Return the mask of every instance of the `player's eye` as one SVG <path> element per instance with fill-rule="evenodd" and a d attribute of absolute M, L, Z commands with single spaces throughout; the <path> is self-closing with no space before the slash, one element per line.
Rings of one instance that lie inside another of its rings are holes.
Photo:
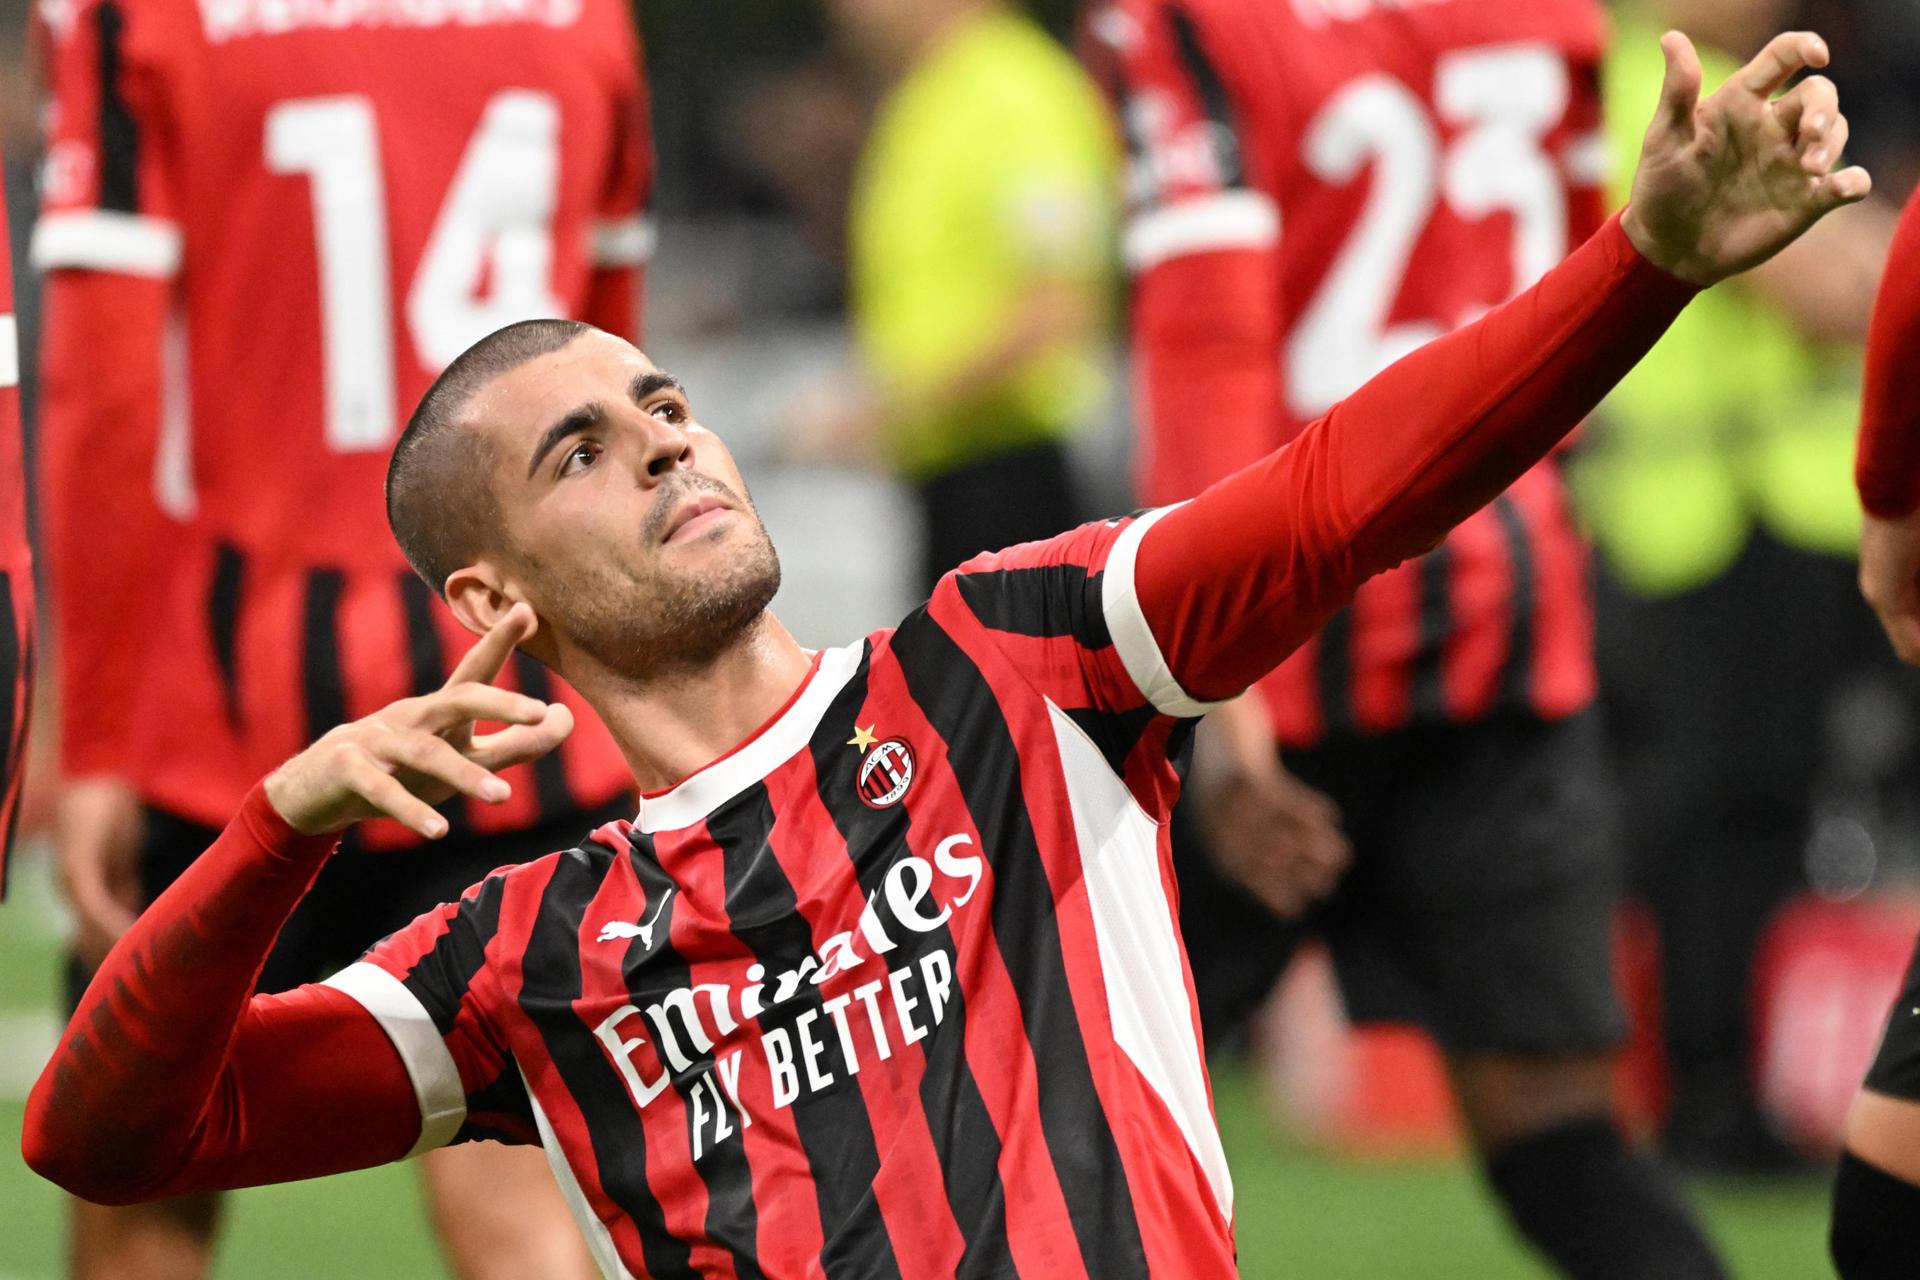
<path fill-rule="evenodd" d="M 565 455 L 562 461 L 559 474 L 563 477 L 593 465 L 600 453 L 599 445 L 591 441 L 583 440 L 572 446 Z"/>
<path fill-rule="evenodd" d="M 652 407 L 651 413 L 669 422 L 678 424 L 688 420 L 688 413 L 684 406 L 674 400 L 663 400 Z"/>

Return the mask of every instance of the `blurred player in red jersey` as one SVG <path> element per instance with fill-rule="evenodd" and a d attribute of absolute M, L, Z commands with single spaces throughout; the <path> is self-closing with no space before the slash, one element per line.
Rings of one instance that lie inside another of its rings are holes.
<path fill-rule="evenodd" d="M 696 420 L 685 390 L 631 345 L 582 324 L 531 320 L 489 335 L 448 368 L 414 412 L 388 472 L 389 518 L 409 560 L 480 640 L 443 687 L 331 731 L 252 790 L 224 833 L 114 946 L 29 1100 L 22 1138 L 29 1165 L 80 1194 L 119 1201 L 340 1171 L 483 1135 L 542 1143 L 610 1276 L 1218 1278 L 1234 1274 L 1232 1185 L 1211 1112 L 1192 991 L 1175 924 L 1166 824 L 1193 719 L 1267 673 L 1373 575 L 1418 552 L 1500 493 L 1579 421 L 1702 287 L 1765 259 L 1828 210 L 1866 196 L 1868 175 L 1834 163 L 1846 128 L 1832 84 L 1818 77 L 1773 98 L 1802 67 L 1826 63 L 1823 41 L 1785 34 L 1706 99 L 1685 37 L 1667 36 L 1668 71 L 1628 208 L 1521 295 L 1390 367 L 1294 439 L 1188 502 L 970 560 L 899 624 L 837 649 L 804 651 L 769 611 L 780 566 L 726 447 Z M 572 849 L 500 871 L 388 939 L 326 983 L 258 996 L 251 977 L 347 826 L 385 814 L 432 838 L 448 826 L 428 803 L 456 792 L 501 803 L 514 791 L 491 770 L 550 751 L 572 727 L 568 709 L 489 685 L 517 644 L 567 677 L 611 726 L 645 792 L 633 820 L 600 827 Z"/>
<path fill-rule="evenodd" d="M 1625 1147 L 1611 1117 L 1611 1060 L 1624 1028 L 1610 976 L 1610 926 L 1619 877 L 1596 723 L 1586 563 L 1553 460 L 1546 460 L 1420 556 L 1360 587 L 1352 604 L 1201 738 L 1193 800 L 1213 858 L 1182 856 L 1183 917 L 1208 1036 L 1230 1036 L 1269 992 L 1301 936 L 1281 919 L 1330 894 L 1306 924 L 1326 936 L 1354 1019 L 1421 1023 L 1439 1040 L 1485 1173 L 1519 1230 L 1571 1276 L 1719 1276 L 1711 1249 L 1653 1163 Z M 1594 0 L 1442 0 L 1418 5 L 1282 0 L 1117 0 L 1092 16 L 1093 59 L 1108 64 L 1132 154 L 1125 252 L 1133 276 L 1132 331 L 1143 424 L 1141 487 L 1150 503 L 1182 501 L 1288 440 L 1384 366 L 1522 291 L 1604 221 L 1598 74 L 1606 20 Z"/>
<path fill-rule="evenodd" d="M 0 899 L 6 895 L 7 859 L 14 832 L 24 769 L 33 675 L 34 599 L 33 563 L 27 528 L 26 493 L 18 394 L 19 358 L 4 210 L 0 210 Z"/>
<path fill-rule="evenodd" d="M 1869 334 L 1856 480 L 1865 514 L 1860 549 L 1860 584 L 1899 657 L 1920 666 L 1920 193 L 1908 200 L 1892 243 Z M 1920 949 L 1919 945 L 1851 1116 L 1835 1188 L 1831 1237 L 1833 1257 L 1843 1280 L 1902 1280 L 1920 1271 Z"/>
<path fill-rule="evenodd" d="M 383 469 L 407 411 L 442 367 L 476 338 L 523 316 L 577 316 L 637 337 L 651 154 L 636 32 L 622 0 L 560 0 L 442 5 L 103 0 L 75 5 L 54 34 L 54 108 L 33 260 L 48 273 L 43 426 L 61 711 L 60 860 L 79 924 L 77 983 L 139 911 L 204 848 L 258 775 L 323 731 L 444 680 L 458 628 L 410 571 L 383 528 Z M 583 825 L 624 810 L 632 779 L 606 732 L 587 716 L 582 734 L 522 775 L 510 807 L 448 809 L 458 839 L 435 859 L 375 857 L 415 839 L 394 823 L 364 828 L 284 932 L 260 984 L 275 991 L 320 977 L 492 868 L 567 841 Z M 424 1163 L 431 1212 L 456 1272 L 465 1276 L 559 1276 L 591 1268 L 538 1156 L 486 1146 Z M 203 1199 L 133 1214 L 79 1208 L 75 1265 L 79 1275 L 197 1275 L 206 1269 L 215 1207 Z M 575 702 L 536 663 L 521 662 L 510 677 L 533 695 Z"/>

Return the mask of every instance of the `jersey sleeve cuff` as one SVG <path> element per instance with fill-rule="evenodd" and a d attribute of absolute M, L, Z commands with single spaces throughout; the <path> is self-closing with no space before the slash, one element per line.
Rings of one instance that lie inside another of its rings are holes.
<path fill-rule="evenodd" d="M 35 224 L 29 256 L 33 267 L 43 271 L 67 268 L 100 270 L 156 278 L 170 278 L 179 271 L 182 255 L 181 229 L 172 222 L 144 215 L 96 209 L 84 209 L 44 213 Z"/>
<path fill-rule="evenodd" d="M 1139 603 L 1135 579 L 1138 550 L 1147 532 L 1175 507 L 1165 507 L 1144 514 L 1128 524 L 1110 550 L 1102 575 L 1102 609 L 1116 650 L 1127 673 L 1144 696 L 1161 714 L 1190 719 L 1205 715 L 1221 703 L 1196 700 L 1183 689 L 1172 672 Z"/>
<path fill-rule="evenodd" d="M 362 960 L 346 967 L 322 983 L 348 995 L 376 1019 L 398 1052 L 411 1081 L 421 1110 L 421 1134 L 407 1154 L 408 1158 L 450 1143 L 468 1114 L 464 1092 L 454 1060 L 427 1010 L 404 984 L 380 966 Z"/>
<path fill-rule="evenodd" d="M 1596 234 L 1608 247 L 1614 262 L 1630 276 L 1637 276 L 1660 292 L 1670 295 L 1670 300 L 1682 305 L 1701 291 L 1703 287 L 1676 276 L 1655 264 L 1640 252 L 1623 228 L 1624 207 L 1607 220 Z"/>
<path fill-rule="evenodd" d="M 291 827 L 267 798 L 264 780 L 252 788 L 242 802 L 237 817 L 261 849 L 279 859 L 289 862 L 309 862 L 326 856 L 338 845 L 338 833 L 304 834 Z"/>

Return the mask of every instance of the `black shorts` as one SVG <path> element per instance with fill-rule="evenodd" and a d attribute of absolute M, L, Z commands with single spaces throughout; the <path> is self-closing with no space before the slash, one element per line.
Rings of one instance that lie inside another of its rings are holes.
<path fill-rule="evenodd" d="M 262 970 L 257 989 L 264 993 L 283 991 L 324 978 L 360 957 L 370 946 L 441 904 L 452 901 L 496 869 L 576 846 L 593 829 L 611 820 L 633 817 L 633 804 L 624 797 L 604 807 L 561 815 L 528 829 L 501 834 L 452 837 L 414 849 L 376 853 L 356 851 L 350 840 L 330 859 L 283 929 Z M 159 810 L 148 809 L 140 858 L 143 906 L 150 904 L 220 835 L 219 831 Z M 92 973 L 70 958 L 66 982 L 69 1014 L 76 1007 Z"/>
<path fill-rule="evenodd" d="M 1301 923 L 1283 923 L 1214 874 L 1201 848 L 1180 829 L 1175 834 L 1182 922 L 1209 1044 L 1234 1037 L 1265 998 L 1304 936 L 1321 935 L 1331 950 L 1350 1018 L 1360 1022 L 1411 1022 L 1425 1027 L 1448 1051 L 1510 1053 L 1589 1051 L 1614 1046 L 1626 1031 L 1611 972 L 1611 931 L 1622 875 L 1597 716 L 1589 713 L 1556 722 L 1509 713 L 1469 725 L 1421 727 L 1287 754 L 1288 768 L 1339 804 L 1355 860 L 1334 896 Z"/>
<path fill-rule="evenodd" d="M 1920 940 L 1916 941 L 1915 953 L 1904 980 L 1901 992 L 1894 1004 L 1876 1055 L 1865 1079 L 1865 1087 L 1874 1092 L 1913 1101 L 1920 1101 Z"/>

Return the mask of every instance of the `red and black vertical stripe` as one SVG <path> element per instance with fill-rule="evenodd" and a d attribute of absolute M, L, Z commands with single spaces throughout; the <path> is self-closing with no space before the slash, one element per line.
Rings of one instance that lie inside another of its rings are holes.
<path fill-rule="evenodd" d="M 1083 651 L 1083 663 L 1113 644 L 1103 607 L 1104 572 L 1078 564 L 1060 563 L 1041 566 L 957 574 L 954 581 L 966 606 L 983 628 L 1006 635 L 1053 641 L 1069 641 Z M 1145 702 L 1125 712 L 1071 704 L 1061 709 L 1088 733 L 1116 773 L 1125 777 L 1127 760 L 1160 712 Z"/>
<path fill-rule="evenodd" d="M 301 691 L 307 741 L 311 742 L 350 719 L 344 688 L 344 675 L 339 640 L 339 613 L 345 586 L 345 574 L 334 568 L 312 570 L 306 578 L 302 609 Z"/>
<path fill-rule="evenodd" d="M 210 648 L 221 683 L 223 709 L 229 726 L 237 731 L 244 727 L 238 655 L 238 627 L 246 580 L 246 559 L 238 548 L 223 541 L 216 547 L 214 568 L 206 601 L 206 618 Z"/>
<path fill-rule="evenodd" d="M 1013 1267 L 1006 1222 L 1006 1190 L 999 1173 L 1001 1141 L 966 1056 L 966 998 L 960 982 L 953 983 L 944 1020 L 950 1031 L 926 1037 L 919 1093 L 944 1183 L 944 1194 L 965 1246 L 958 1274 L 1012 1275 Z M 868 649 L 857 672 L 836 697 L 809 745 L 820 799 L 854 865 L 856 879 L 867 898 L 879 892 L 895 855 L 906 842 L 907 807 L 876 811 L 855 800 L 857 771 L 847 768 L 841 726 L 856 722 L 869 693 L 868 679 L 874 654 Z M 945 925 L 919 936 L 922 946 L 958 955 L 950 928 Z"/>
<path fill-rule="evenodd" d="M 120 4 L 109 1 L 96 6 L 93 17 L 96 24 L 99 84 L 98 119 L 98 206 L 105 211 L 140 213 L 138 183 L 140 128 L 121 88 L 125 15 Z"/>
<path fill-rule="evenodd" d="M 692 1163 L 707 1189 L 707 1210 L 703 1225 L 705 1238 L 726 1251 L 739 1280 L 765 1280 L 757 1259 L 759 1230 L 752 1175 L 742 1140 L 711 1142 L 694 1132 L 695 1114 L 691 1097 L 714 1067 L 716 1055 L 711 1051 L 695 1056 L 689 1052 L 690 1065 L 671 1074 L 671 1086 L 681 1103 L 688 1130 L 689 1151 L 702 1152 Z M 637 938 L 630 942 L 622 962 L 622 973 L 630 1002 L 641 1009 L 659 1003 L 669 992 L 694 985 L 692 967 L 673 945 L 664 920 L 659 925 L 664 934 L 649 951 Z M 662 903 L 676 886 L 660 865 L 653 839 L 635 830 L 629 836 L 629 867 L 644 889 L 646 903 Z"/>
<path fill-rule="evenodd" d="M 894 635 L 892 649 L 912 698 L 944 742 L 963 800 L 992 864 L 995 886 L 991 907 L 993 937 L 1020 1001 L 1024 1034 L 1036 1061 L 1040 1125 L 1087 1273 L 1104 1279 L 1148 1275 L 1140 1227 L 1118 1147 L 1095 1086 L 1085 1039 L 1075 1008 L 1049 882 L 1024 792 L 1017 745 L 987 679 L 971 658 L 928 613 L 911 616 Z"/>
<path fill-rule="evenodd" d="M 860 1276 L 897 1280 L 901 1273 L 878 1202 L 869 1192 L 878 1176 L 880 1157 L 863 1094 L 843 1064 L 830 1087 L 798 1096 L 789 1109 L 810 1169 L 818 1203 L 823 1244 L 821 1266 L 829 1277 L 846 1273 L 857 1265 Z M 727 908 L 734 934 L 772 975 L 792 970 L 814 953 L 814 940 L 793 885 L 769 844 L 776 816 L 765 784 L 755 784 L 708 817 L 707 836 L 722 850 Z M 810 1012 L 819 1026 L 830 1024 L 818 988 L 804 982 L 792 998 L 766 1011 L 758 1022 L 764 1033 L 779 1027 L 797 1037 L 793 1024 Z"/>
<path fill-rule="evenodd" d="M 551 1064 L 580 1112 L 595 1164 L 596 1180 L 609 1198 L 634 1222 L 641 1243 L 643 1264 L 653 1280 L 700 1280 L 687 1242 L 668 1234 L 662 1209 L 647 1180 L 647 1142 L 641 1118 L 624 1083 L 594 1036 L 582 1025 L 574 1006 L 583 994 L 584 980 L 580 952 L 582 919 L 606 875 L 613 851 L 591 843 L 557 858 L 524 948 L 522 972 L 541 976 L 538 984 L 528 984 L 519 995 L 519 1008 L 537 1032 Z"/>
<path fill-rule="evenodd" d="M 1407 622 L 1414 637 L 1406 722 L 1414 724 L 1453 723 L 1459 716 L 1449 704 L 1448 688 L 1454 683 L 1455 646 L 1451 642 L 1460 623 L 1453 596 L 1457 560 L 1454 544 L 1445 541 L 1412 565 L 1418 588 L 1410 597 L 1413 616 Z M 1491 706 L 1537 713 L 1534 687 L 1539 639 L 1536 614 L 1540 607 L 1539 565 L 1534 543 L 1535 533 L 1514 499 L 1504 493 L 1491 504 L 1490 513 L 1497 529 L 1507 570 L 1507 636 Z M 1354 608 L 1350 606 L 1337 612 L 1320 631 L 1314 651 L 1313 690 L 1318 697 L 1322 738 L 1348 735 L 1357 731 L 1355 683 L 1359 662 Z M 1369 625 L 1381 625 L 1381 619 L 1369 618 Z"/>
<path fill-rule="evenodd" d="M 1246 183 L 1245 168 L 1238 143 L 1241 136 L 1229 92 L 1210 55 L 1206 52 L 1195 22 L 1183 9 L 1170 5 L 1166 11 L 1174 49 L 1209 121 L 1214 125 L 1216 159 L 1220 165 L 1219 186 L 1240 187 Z"/>
<path fill-rule="evenodd" d="M 497 875 L 483 882 L 453 907 L 441 909 L 452 912 L 447 927 L 401 981 L 427 1012 L 442 1038 L 449 1036 L 466 1003 L 473 980 L 486 964 L 486 950 L 499 931 L 505 882 Z M 470 1092 L 467 1119 L 451 1142 L 492 1139 L 520 1142 L 534 1141 L 536 1130 L 523 1082 L 511 1062 L 505 1062 L 495 1080 Z"/>
<path fill-rule="evenodd" d="M 1454 612 L 1451 598 L 1453 557 L 1450 547 L 1444 542 L 1417 562 L 1418 576 L 1417 631 L 1410 690 L 1411 714 L 1415 722 L 1438 722 L 1448 719 L 1447 680 L 1448 641 L 1454 630 Z"/>
<path fill-rule="evenodd" d="M 1533 700 L 1534 651 L 1536 642 L 1534 617 L 1538 602 L 1536 559 L 1527 525 L 1511 496 L 1503 494 L 1491 505 L 1500 528 L 1510 568 L 1511 582 L 1508 596 L 1510 615 L 1507 655 L 1501 677 L 1500 703 L 1513 708 L 1532 708 Z"/>

